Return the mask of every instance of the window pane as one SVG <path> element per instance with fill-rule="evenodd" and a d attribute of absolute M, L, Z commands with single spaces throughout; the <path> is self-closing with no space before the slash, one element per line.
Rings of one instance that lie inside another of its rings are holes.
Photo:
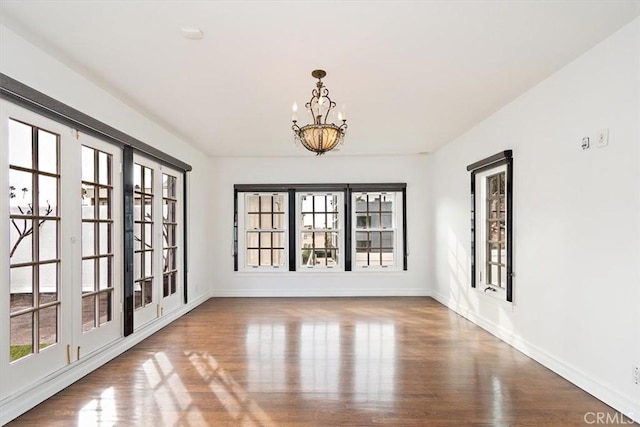
<path fill-rule="evenodd" d="M 284 265 L 285 261 L 285 253 L 284 249 L 276 249 L 272 251 L 273 259 L 273 265 L 282 266 Z"/>
<path fill-rule="evenodd" d="M 9 118 L 9 151 L 9 164 L 27 168 L 33 168 L 32 159 L 32 127 Z"/>
<path fill-rule="evenodd" d="M 166 225 L 167 235 L 167 245 L 169 246 L 173 246 L 177 245 L 176 234 L 177 225 Z"/>
<path fill-rule="evenodd" d="M 170 274 L 171 278 L 172 278 L 171 283 L 171 294 L 175 294 L 177 291 L 177 273 L 175 272 Z"/>
<path fill-rule="evenodd" d="M 258 266 L 259 264 L 259 250 L 257 249 L 247 249 L 246 254 L 246 264 L 249 266 Z"/>
<path fill-rule="evenodd" d="M 58 263 L 51 263 L 49 264 L 43 264 L 39 266 L 39 280 L 40 304 L 57 300 L 58 290 Z"/>
<path fill-rule="evenodd" d="M 113 294 L 112 290 L 107 292 L 100 293 L 98 298 L 99 300 L 98 311 L 99 309 L 99 325 L 101 326 L 107 323 L 112 320 Z"/>
<path fill-rule="evenodd" d="M 10 214 L 16 214 L 29 215 L 33 214 L 30 207 L 33 203 L 33 173 L 25 172 L 9 169 L 10 196 Z"/>
<path fill-rule="evenodd" d="M 58 342 L 58 306 L 56 305 L 39 310 L 39 346 L 41 350 Z"/>
<path fill-rule="evenodd" d="M 143 204 L 144 202 L 142 215 L 143 215 L 142 219 L 145 221 L 152 221 L 153 219 L 153 198 L 150 196 L 147 196 L 143 197 Z"/>
<path fill-rule="evenodd" d="M 263 229 L 271 229 L 272 227 L 272 215 L 270 214 L 261 214 L 260 217 L 260 228 Z"/>
<path fill-rule="evenodd" d="M 246 208 L 247 212 L 259 213 L 259 208 L 260 196 L 256 195 L 248 195 L 246 198 L 246 202 L 247 206 Z"/>
<path fill-rule="evenodd" d="M 247 228 L 252 229 L 258 229 L 260 228 L 260 224 L 259 219 L 260 221 L 260 215 L 258 214 L 250 214 L 252 213 L 248 214 L 247 223 Z"/>
<path fill-rule="evenodd" d="M 371 220 L 370 227 L 373 228 L 381 228 L 381 216 L 379 212 L 373 212 L 371 213 L 370 214 L 370 222 Z"/>
<path fill-rule="evenodd" d="M 58 173 L 58 140 L 57 135 L 40 129 L 38 131 L 38 170 L 51 173 Z"/>
<path fill-rule="evenodd" d="M 33 353 L 33 312 L 10 318 L 10 361 L 12 362 Z"/>
<path fill-rule="evenodd" d="M 327 197 L 331 197 L 329 196 L 313 196 L 313 204 L 314 202 L 313 208 L 315 212 L 326 212 L 326 203 Z"/>
<path fill-rule="evenodd" d="M 107 188 L 99 188 L 99 197 L 98 201 L 99 205 L 99 219 L 110 219 L 111 217 L 112 191 Z"/>
<path fill-rule="evenodd" d="M 273 215 L 273 228 L 276 229 L 285 229 L 286 221 L 286 219 L 284 213 L 277 213 Z"/>
<path fill-rule="evenodd" d="M 313 212 L 313 197 L 309 195 L 305 195 L 301 197 L 301 211 L 302 213 L 309 212 Z"/>
<path fill-rule="evenodd" d="M 143 284 L 140 280 L 140 282 L 135 282 L 134 285 L 134 307 L 137 309 L 142 307 L 142 300 Z"/>
<path fill-rule="evenodd" d="M 111 243 L 111 223 L 102 223 L 98 225 L 99 229 L 99 254 L 108 254 L 112 252 Z"/>
<path fill-rule="evenodd" d="M 32 297 L 33 293 L 33 266 L 27 266 L 25 267 L 15 267 L 10 269 L 10 273 L 11 311 L 12 313 L 21 309 L 34 306 Z"/>
<path fill-rule="evenodd" d="M 394 252 L 392 248 L 384 248 L 382 249 L 381 258 L 382 256 L 381 264 L 384 266 L 390 266 L 394 265 Z"/>
<path fill-rule="evenodd" d="M 11 264 L 14 264 L 32 261 L 33 256 L 32 247 L 32 242 L 33 236 L 32 231 L 33 221 L 25 219 L 11 219 L 10 236 L 10 258 Z"/>
<path fill-rule="evenodd" d="M 82 331 L 85 332 L 92 330 L 95 326 L 95 305 L 96 295 L 91 295 L 89 296 L 84 296 L 82 299 Z"/>
<path fill-rule="evenodd" d="M 273 212 L 276 212 L 283 213 L 285 208 L 285 203 L 286 203 L 284 195 L 274 195 L 273 198 L 274 203 L 273 204 Z"/>
<path fill-rule="evenodd" d="M 152 265 L 152 261 L 153 251 L 147 251 L 145 252 L 144 253 L 144 276 L 147 277 L 151 277 L 153 274 Z"/>
<path fill-rule="evenodd" d="M 57 250 L 58 242 L 58 220 L 40 220 L 39 241 L 39 260 L 42 261 L 53 260 L 58 258 Z"/>
<path fill-rule="evenodd" d="M 55 216 L 59 213 L 57 209 L 58 205 L 57 199 L 58 197 L 58 180 L 57 178 L 40 175 L 39 178 L 38 192 L 39 214 L 41 216 Z"/>
<path fill-rule="evenodd" d="M 259 240 L 258 242 L 259 233 L 257 232 L 249 232 L 247 233 L 247 237 L 246 246 L 249 248 L 258 248 L 258 246 Z"/>
<path fill-rule="evenodd" d="M 145 167 L 143 168 L 144 172 L 144 192 L 148 194 L 152 194 L 154 192 L 153 189 L 153 170 L 149 168 Z"/>
<path fill-rule="evenodd" d="M 391 213 L 383 213 L 382 216 L 382 227 L 385 228 L 392 228 L 393 226 L 392 220 L 393 218 L 393 214 Z"/>
<path fill-rule="evenodd" d="M 272 246 L 271 241 L 271 237 L 272 233 L 268 232 L 261 232 L 260 235 L 260 248 L 271 248 Z"/>
<path fill-rule="evenodd" d="M 142 185 L 142 166 L 138 164 L 134 164 L 134 190 L 140 192 L 144 191 L 143 190 Z"/>
<path fill-rule="evenodd" d="M 81 201 L 82 209 L 82 219 L 95 219 L 95 203 L 96 205 L 95 196 L 96 192 L 95 187 L 87 184 L 82 184 L 82 203 Z"/>
<path fill-rule="evenodd" d="M 153 299 L 153 281 L 150 279 L 143 281 L 144 304 L 145 306 L 151 303 Z"/>
<path fill-rule="evenodd" d="M 368 232 L 356 232 L 356 248 L 366 248 L 370 247 L 370 243 L 369 234 Z"/>
<path fill-rule="evenodd" d="M 261 249 L 260 252 L 260 265 L 263 266 L 268 266 L 272 265 L 271 254 L 271 250 L 269 249 Z"/>
<path fill-rule="evenodd" d="M 270 195 L 267 196 L 263 195 L 261 196 L 260 197 L 260 211 L 263 213 L 268 213 L 272 212 L 272 196 Z"/>
<path fill-rule="evenodd" d="M 134 223 L 134 250 L 140 250 L 142 246 L 142 234 L 141 236 L 143 226 L 139 223 Z"/>
<path fill-rule="evenodd" d="M 81 151 L 81 158 L 82 166 L 81 164 L 82 172 L 82 181 L 95 182 L 95 150 L 89 147 L 82 146 Z"/>
<path fill-rule="evenodd" d="M 139 252 L 134 254 L 134 277 L 135 279 L 139 279 L 143 278 L 143 274 L 142 265 L 144 252 Z"/>
<path fill-rule="evenodd" d="M 384 248 L 393 248 L 394 244 L 393 243 L 393 238 L 394 232 L 390 231 L 385 231 L 381 233 L 382 240 L 381 245 Z"/>
<path fill-rule="evenodd" d="M 98 262 L 99 270 L 99 289 L 104 289 L 108 288 L 113 287 L 112 276 L 112 259 L 109 255 L 108 257 L 104 257 L 100 258 Z"/>
<path fill-rule="evenodd" d="M 378 195 L 369 195 L 368 210 L 374 212 L 378 212 L 380 209 L 380 196 Z"/>
<path fill-rule="evenodd" d="M 370 217 L 368 214 L 364 213 L 357 213 L 356 216 L 356 227 L 359 228 L 368 228 L 371 226 L 371 222 Z"/>
<path fill-rule="evenodd" d="M 314 217 L 314 228 L 317 229 L 323 229 L 327 228 L 326 220 L 326 216 L 323 212 L 322 214 L 315 214 Z"/>
<path fill-rule="evenodd" d="M 302 214 L 302 227 L 306 229 L 312 229 L 313 227 L 313 214 L 307 213 L 309 214 Z"/>
<path fill-rule="evenodd" d="M 95 284 L 95 259 L 90 259 L 88 260 L 82 260 L 82 293 L 92 292 L 96 289 Z"/>
<path fill-rule="evenodd" d="M 163 204 L 163 218 L 165 222 L 175 222 L 176 220 L 175 212 L 176 210 L 176 202 L 174 201 L 165 200 Z"/>
<path fill-rule="evenodd" d="M 285 244 L 285 236 L 284 232 L 274 232 L 273 234 L 272 232 L 273 243 L 273 247 L 276 248 L 283 248 Z"/>
<path fill-rule="evenodd" d="M 108 154 L 103 152 L 99 152 L 98 157 L 99 176 L 98 183 L 105 185 L 111 185 L 111 158 L 112 156 Z"/>
<path fill-rule="evenodd" d="M 149 223 L 145 224 L 143 229 L 144 231 L 144 235 L 142 240 L 144 245 L 145 246 L 141 249 L 151 249 L 153 246 L 153 224 Z"/>
<path fill-rule="evenodd" d="M 134 217 L 134 221 L 141 221 L 142 219 L 143 212 L 142 205 L 142 196 L 140 194 L 134 193 L 134 212 L 133 210 Z"/>

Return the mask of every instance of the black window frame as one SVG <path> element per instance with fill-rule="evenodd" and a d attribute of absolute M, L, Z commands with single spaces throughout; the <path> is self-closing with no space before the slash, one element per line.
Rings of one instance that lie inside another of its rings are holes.
<path fill-rule="evenodd" d="M 471 209 L 470 213 L 471 223 L 471 287 L 476 288 L 477 245 L 483 243 L 477 241 L 476 182 L 476 175 L 504 165 L 506 165 L 506 284 L 505 288 L 506 292 L 506 301 L 513 302 L 513 189 L 513 155 L 512 150 L 505 150 L 469 165 L 465 168 L 470 172 L 471 184 L 470 188 L 471 194 Z M 490 285 L 484 290 L 486 291 L 491 289 Z"/>
<path fill-rule="evenodd" d="M 407 220 L 406 195 L 407 183 L 358 183 L 354 184 L 338 183 L 300 183 L 298 184 L 234 184 L 233 260 L 235 272 L 240 271 L 238 257 L 238 240 L 239 226 L 238 197 L 245 193 L 272 193 L 277 192 L 288 193 L 288 216 L 289 238 L 288 247 L 289 271 L 298 271 L 296 263 L 296 233 L 297 217 L 296 194 L 312 192 L 343 192 L 343 215 L 341 219 L 344 225 L 342 243 L 344 247 L 344 272 L 352 271 L 352 213 L 351 198 L 353 192 L 402 192 L 402 207 L 403 227 L 401 231 L 402 235 L 402 271 L 408 271 Z"/>

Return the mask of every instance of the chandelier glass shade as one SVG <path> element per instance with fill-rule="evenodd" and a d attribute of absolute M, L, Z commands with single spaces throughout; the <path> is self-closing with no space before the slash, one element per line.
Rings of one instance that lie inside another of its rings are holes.
<path fill-rule="evenodd" d="M 341 113 L 338 116 L 338 120 L 343 122 L 339 125 L 332 123 L 326 123 L 330 113 L 335 109 L 336 103 L 330 99 L 328 90 L 324 85 L 321 79 L 326 76 L 325 70 L 314 70 L 311 75 L 317 79 L 316 88 L 312 90 L 312 98 L 304 105 L 312 117 L 314 123 L 305 125 L 301 127 L 297 124 L 297 118 L 295 114 L 297 110 L 297 104 L 293 106 L 294 115 L 292 128 L 294 132 L 295 141 L 300 143 L 308 150 L 316 153 L 316 155 L 321 155 L 333 149 L 343 142 L 345 133 L 347 128 L 346 120 Z"/>

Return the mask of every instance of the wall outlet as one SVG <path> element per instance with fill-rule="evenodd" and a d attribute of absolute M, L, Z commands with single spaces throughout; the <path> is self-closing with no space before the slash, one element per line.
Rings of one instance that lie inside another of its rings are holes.
<path fill-rule="evenodd" d="M 639 366 L 635 366 L 633 375 L 634 377 L 634 381 L 636 385 L 640 385 L 640 368 Z"/>
<path fill-rule="evenodd" d="M 582 137 L 582 142 L 581 147 L 583 150 L 588 149 L 590 144 L 589 143 L 589 137 L 584 137 L 583 139 Z"/>
<path fill-rule="evenodd" d="M 603 129 L 598 132 L 596 139 L 596 145 L 599 147 L 604 147 L 608 145 L 608 129 Z"/>

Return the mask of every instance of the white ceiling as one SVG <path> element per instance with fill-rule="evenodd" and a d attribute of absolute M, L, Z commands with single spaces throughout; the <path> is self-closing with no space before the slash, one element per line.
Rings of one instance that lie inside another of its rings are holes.
<path fill-rule="evenodd" d="M 338 107 L 345 105 L 349 128 L 342 151 L 328 155 L 380 155 L 430 152 L 459 135 L 605 38 L 640 14 L 640 1 L 298 1 L 24 1 L 0 0 L 1 23 L 62 60 L 177 135 L 213 156 L 309 156 L 303 148 L 294 146 L 291 128 L 291 106 L 295 100 L 301 107 L 309 98 L 315 83 L 310 71 L 322 67 L 328 74 L 324 81 Z M 181 37 L 181 27 L 199 27 L 205 34 L 201 41 L 191 41 Z M 299 123 L 307 123 L 306 113 L 298 111 Z"/>

